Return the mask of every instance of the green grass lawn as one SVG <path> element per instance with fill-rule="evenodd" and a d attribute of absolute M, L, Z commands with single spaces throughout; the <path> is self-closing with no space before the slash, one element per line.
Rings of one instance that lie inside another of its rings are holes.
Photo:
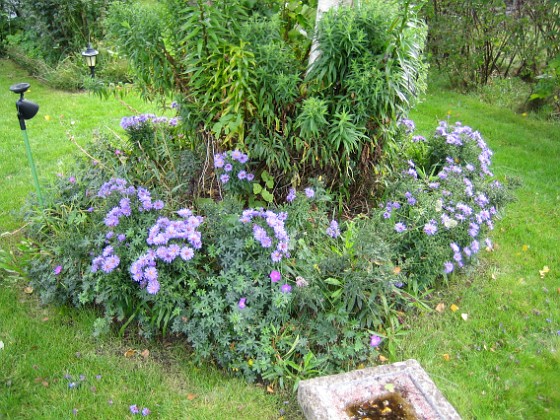
<path fill-rule="evenodd" d="M 482 103 L 475 97 L 433 88 L 424 102 L 412 114 L 421 135 L 433 132 L 439 119 L 459 120 L 480 131 L 494 151 L 495 172 L 500 180 L 518 176 L 523 184 L 516 192 L 517 201 L 509 205 L 493 233 L 496 250 L 485 254 L 480 265 L 466 274 L 452 278 L 449 288 L 434 291 L 429 305 L 446 304 L 445 310 L 410 316 L 407 322 L 410 332 L 399 341 L 397 359 L 417 358 L 463 418 L 490 419 L 560 419 L 560 383 L 559 374 L 560 320 L 560 129 L 558 125 L 516 115 L 511 111 Z M 287 409 L 286 419 L 302 418 L 293 405 L 293 396 L 287 406 L 282 395 L 267 395 L 263 389 L 226 376 L 210 367 L 194 366 L 189 360 L 188 352 L 177 343 L 149 343 L 129 338 L 95 340 L 91 336 L 95 313 L 40 305 L 34 295 L 22 292 L 23 285 L 0 279 L 0 339 L 5 345 L 0 351 L 0 418 L 70 418 L 74 408 L 81 418 L 131 418 L 128 406 L 148 407 L 156 418 L 222 419 L 276 419 Z M 29 135 L 42 183 L 64 170 L 68 176 L 69 155 L 76 149 L 67 138 L 72 134 L 80 144 L 88 140 L 97 128 L 118 130 L 119 119 L 131 111 L 117 100 L 103 101 L 86 94 L 71 94 L 45 89 L 7 61 L 0 60 L 0 121 L 0 232 L 21 227 L 18 212 L 33 186 L 14 107 L 16 96 L 7 90 L 12 82 L 29 81 L 33 86 L 27 97 L 41 105 L 39 115 L 28 123 Z M 146 111 L 150 108 L 137 99 L 126 99 L 135 108 Z M 9 246 L 18 235 L 0 238 L 0 245 Z M 77 388 L 69 388 L 69 382 L 80 383 Z M 455 313 L 449 309 L 453 303 L 459 308 Z"/>
<path fill-rule="evenodd" d="M 133 418 L 128 407 L 135 404 L 141 409 L 147 406 L 155 418 L 178 419 L 278 419 L 281 411 L 291 409 L 278 394 L 270 395 L 261 387 L 246 384 L 243 380 L 229 377 L 210 366 L 196 366 L 191 361 L 183 343 L 151 343 L 131 338 L 124 340 L 112 337 L 99 340 L 92 338 L 94 320 L 97 316 L 93 311 L 41 306 L 34 294 L 23 293 L 23 285 L 0 277 L 0 340 L 3 344 L 0 354 L 0 419 L 56 419 L 71 418 L 75 408 L 78 417 L 89 419 L 112 419 Z M 131 114 L 130 106 L 145 112 L 155 112 L 156 108 L 135 97 L 128 97 L 125 104 L 115 99 L 105 101 L 85 93 L 68 93 L 52 90 L 35 81 L 7 60 L 0 61 L 0 233 L 18 229 L 22 224 L 19 212 L 29 192 L 35 192 L 15 109 L 16 95 L 9 91 L 10 84 L 25 81 L 32 85 L 25 97 L 40 104 L 39 114 L 27 124 L 32 149 L 42 185 L 61 171 L 70 176 L 71 154 L 78 150 L 68 137 L 73 136 L 78 144 L 83 144 L 99 129 L 119 130 L 120 118 Z M 18 233 L 0 236 L 0 246 L 8 248 L 22 238 Z"/>
<path fill-rule="evenodd" d="M 441 302 L 447 305 L 443 313 L 434 312 L 410 319 L 411 333 L 400 343 L 400 359 L 416 358 L 426 369 L 443 392 L 464 418 L 489 419 L 545 419 L 560 418 L 560 129 L 559 125 L 532 119 L 481 103 L 476 97 L 432 90 L 426 101 L 415 110 L 412 116 L 421 132 L 432 133 L 438 118 L 459 121 L 480 131 L 493 150 L 496 176 L 502 180 L 506 177 L 519 177 L 523 184 L 516 192 L 517 201 L 507 207 L 492 236 L 497 249 L 484 257 L 480 266 L 465 276 L 455 277 L 449 290 L 434 294 L 431 302 L 434 307 Z M 455 313 L 449 309 L 451 303 L 460 307 Z M 540 273 L 546 265 L 551 270 L 547 273 Z M 464 321 L 461 314 L 468 314 Z"/>

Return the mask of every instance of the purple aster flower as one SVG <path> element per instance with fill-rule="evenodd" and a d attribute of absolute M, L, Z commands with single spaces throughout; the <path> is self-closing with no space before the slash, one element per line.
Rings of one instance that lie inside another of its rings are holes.
<path fill-rule="evenodd" d="M 225 164 L 224 157 L 223 155 L 219 154 L 215 154 L 214 157 L 214 164 L 215 168 L 223 168 Z"/>
<path fill-rule="evenodd" d="M 276 250 L 271 253 L 271 260 L 274 262 L 280 262 L 282 259 L 282 253 L 278 250 Z"/>
<path fill-rule="evenodd" d="M 418 136 L 413 136 L 412 138 L 412 142 L 416 142 L 414 143 L 420 142 L 424 142 L 426 141 L 425 137 L 424 137 L 420 135 L 416 135 Z"/>
<path fill-rule="evenodd" d="M 192 211 L 188 210 L 190 209 L 181 209 L 176 212 L 180 217 L 187 218 L 191 216 L 192 216 Z"/>
<path fill-rule="evenodd" d="M 313 198 L 315 195 L 315 191 L 311 188 L 305 188 L 304 190 L 305 196 L 309 198 Z"/>
<path fill-rule="evenodd" d="M 241 309 L 245 309 L 246 305 L 246 298 L 244 297 L 240 299 L 238 303 L 238 308 Z"/>
<path fill-rule="evenodd" d="M 286 198 L 287 203 L 288 202 L 292 202 L 296 197 L 296 190 L 294 188 L 290 188 L 290 189 Z"/>
<path fill-rule="evenodd" d="M 156 280 L 149 280 L 146 289 L 148 293 L 153 295 L 157 294 L 160 288 L 160 283 Z"/>
<path fill-rule="evenodd" d="M 109 240 L 113 238 L 114 234 L 114 232 L 113 231 L 109 231 L 105 236 L 107 240 Z"/>
<path fill-rule="evenodd" d="M 415 169 L 414 168 L 410 168 L 405 172 L 409 175 L 415 179 L 419 178 L 418 177 L 418 175 Z"/>
<path fill-rule="evenodd" d="M 238 150 L 235 150 L 231 152 L 231 158 L 234 160 L 239 161 L 240 158 L 242 154 L 242 152 Z"/>
<path fill-rule="evenodd" d="M 94 207 L 90 207 L 86 210 L 90 213 L 92 213 L 94 211 Z"/>
<path fill-rule="evenodd" d="M 164 208 L 164 202 L 161 200 L 156 200 L 152 205 L 153 209 L 158 210 L 160 210 Z"/>
<path fill-rule="evenodd" d="M 272 282 L 278 282 L 281 278 L 281 274 L 279 271 L 275 270 L 272 270 L 269 276 Z"/>
<path fill-rule="evenodd" d="M 126 240 L 126 235 L 124 234 L 120 234 L 117 236 L 117 240 L 120 242 L 122 242 Z"/>
<path fill-rule="evenodd" d="M 457 263 L 460 263 L 462 261 L 462 257 L 461 253 L 454 253 L 453 258 Z"/>
<path fill-rule="evenodd" d="M 286 294 L 291 292 L 292 288 L 289 284 L 283 284 L 280 289 L 281 292 Z"/>
<path fill-rule="evenodd" d="M 330 226 L 326 229 L 326 233 L 333 238 L 335 238 L 339 237 L 341 233 L 340 232 L 339 226 L 337 221 L 333 220 L 330 222 Z"/>
<path fill-rule="evenodd" d="M 243 180 L 247 178 L 247 174 L 246 171 L 243 170 L 241 171 L 237 174 L 237 176 L 239 180 Z"/>
<path fill-rule="evenodd" d="M 149 266 L 144 269 L 144 278 L 149 281 L 156 281 L 158 278 L 158 272 L 155 266 Z"/>
<path fill-rule="evenodd" d="M 456 253 L 460 252 L 460 248 L 457 244 L 453 242 L 454 243 L 450 243 L 450 246 L 454 252 L 455 253 Z"/>
<path fill-rule="evenodd" d="M 53 272 L 55 276 L 60 274 L 62 270 L 62 267 L 63 266 L 59 265 L 54 268 Z"/>
<path fill-rule="evenodd" d="M 194 250 L 191 248 L 186 246 L 182 248 L 181 247 L 180 256 L 184 261 L 188 261 L 192 259 L 194 256 Z"/>
<path fill-rule="evenodd" d="M 224 184 L 226 184 L 229 180 L 229 175 L 225 174 L 222 174 L 220 177 L 220 181 Z"/>
<path fill-rule="evenodd" d="M 232 164 L 228 163 L 224 165 L 224 170 L 227 172 L 231 172 L 233 168 Z"/>
<path fill-rule="evenodd" d="M 453 263 L 449 261 L 444 263 L 444 273 L 447 274 L 451 273 L 454 269 L 454 265 Z"/>
<path fill-rule="evenodd" d="M 437 227 L 436 222 L 432 220 L 424 226 L 424 232 L 429 236 L 435 235 L 437 231 Z"/>
<path fill-rule="evenodd" d="M 404 118 L 398 122 L 398 125 L 404 127 L 406 133 L 408 134 L 412 133 L 415 129 L 415 125 L 413 121 L 409 119 Z"/>
<path fill-rule="evenodd" d="M 409 192 L 407 192 L 406 191 L 405 196 L 407 199 L 408 204 L 412 206 L 416 204 L 417 202 L 416 198 Z"/>
<path fill-rule="evenodd" d="M 246 177 L 246 180 L 250 182 L 254 180 L 254 174 L 250 173 L 248 173 Z"/>
<path fill-rule="evenodd" d="M 407 230 L 407 229 L 405 224 L 401 222 L 397 222 L 399 223 L 396 223 L 394 228 L 397 233 L 401 233 Z"/>
<path fill-rule="evenodd" d="M 370 338 L 370 346 L 373 347 L 377 347 L 381 344 L 382 340 L 383 339 L 379 336 L 375 334 L 372 334 Z"/>
<path fill-rule="evenodd" d="M 142 416 L 147 416 L 152 412 L 146 407 L 144 407 L 142 410 Z"/>
<path fill-rule="evenodd" d="M 139 410 L 136 404 L 129 406 L 129 408 L 131 413 L 134 414 L 138 414 L 139 412 Z"/>
<path fill-rule="evenodd" d="M 390 218 L 391 216 L 391 212 L 389 211 L 385 211 L 383 214 L 383 218 L 386 219 Z"/>
<path fill-rule="evenodd" d="M 178 109 L 179 107 L 179 106 L 178 102 L 174 101 L 171 104 L 171 108 L 174 109 Z"/>
<path fill-rule="evenodd" d="M 68 178 L 68 182 L 74 184 L 76 182 L 76 178 L 73 176 L 72 176 Z"/>

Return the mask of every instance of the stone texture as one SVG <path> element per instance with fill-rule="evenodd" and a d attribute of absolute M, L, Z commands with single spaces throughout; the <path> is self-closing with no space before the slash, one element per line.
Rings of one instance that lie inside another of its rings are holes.
<path fill-rule="evenodd" d="M 350 418 L 346 413 L 346 407 L 386 395 L 392 392 L 398 393 L 411 404 L 418 419 L 460 420 L 460 416 L 437 388 L 434 383 L 416 360 L 409 360 L 402 362 L 354 371 L 346 373 L 305 380 L 299 383 L 298 400 L 304 414 L 308 420 L 341 420 Z"/>

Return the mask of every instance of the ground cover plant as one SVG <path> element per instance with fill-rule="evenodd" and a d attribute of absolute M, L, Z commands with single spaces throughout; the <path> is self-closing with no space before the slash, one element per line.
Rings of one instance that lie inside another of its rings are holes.
<path fill-rule="evenodd" d="M 399 340 L 405 332 L 404 315 L 411 308 L 426 307 L 423 298 L 477 261 L 477 254 L 484 249 L 491 251 L 496 248 L 488 236 L 493 229 L 501 207 L 508 199 L 507 178 L 496 181 L 492 173 L 492 152 L 482 135 L 468 125 L 447 119 L 418 134 L 411 119 L 395 118 L 384 146 L 393 160 L 379 160 L 384 172 L 375 176 L 383 188 L 375 190 L 366 213 L 354 218 L 340 212 L 348 205 L 334 187 L 347 188 L 338 176 L 333 185 L 328 166 L 318 166 L 314 175 L 288 186 L 278 186 L 281 177 L 237 136 L 215 138 L 209 143 L 189 128 L 188 102 L 171 105 L 183 118 L 142 114 L 124 118 L 119 122 L 124 132 L 103 134 L 84 147 L 68 175 L 58 177 L 48 188 L 45 208 L 32 207 L 25 215 L 28 243 L 19 251 L 34 291 L 46 302 L 97 308 L 99 317 L 94 322 L 95 334 L 101 337 L 113 326 L 123 334 L 137 333 L 146 337 L 184 337 L 192 348 L 194 362 L 217 363 L 221 368 L 252 381 L 264 382 L 272 391 L 311 376 L 376 362 L 381 349 L 396 358 Z M 128 409 L 139 412 L 143 407 L 133 403 Z M 543 267 L 541 276 L 546 277 L 551 269 Z"/>
<path fill-rule="evenodd" d="M 40 304 L 36 292 L 30 294 L 23 292 L 28 283 L 15 273 L 0 268 L 0 417 L 59 419 L 73 417 L 73 411 L 84 418 L 121 418 L 132 415 L 130 406 L 136 405 L 140 412 L 145 408 L 151 411 L 151 416 L 162 418 L 179 418 L 186 415 L 192 418 L 276 418 L 281 415 L 279 410 L 291 410 L 276 394 L 266 397 L 264 389 L 248 386 L 242 381 L 228 378 L 210 366 L 193 364 L 184 346 L 169 342 L 158 344 L 129 337 L 124 340 L 115 336 L 93 337 L 94 323 L 99 313 L 85 309 L 75 310 L 62 306 L 45 306 Z M 72 94 L 53 90 L 28 77 L 25 71 L 16 67 L 10 61 L 0 60 L 1 105 L 2 109 L 1 155 L 2 193 L 0 219 L 0 253 L 14 254 L 15 259 L 8 258 L 10 266 L 19 270 L 22 266 L 22 254 L 16 249 L 23 238 L 21 213 L 15 210 L 24 207 L 27 196 L 34 191 L 16 116 L 14 103 L 17 97 L 7 89 L 13 83 L 27 81 L 33 85 L 26 96 L 40 104 L 40 112 L 28 125 L 29 137 L 43 188 L 51 181 L 71 176 L 71 155 L 78 151 L 76 144 L 84 147 L 97 130 L 119 130 L 120 115 L 131 110 L 118 100 L 101 101 L 88 94 Z M 149 112 L 153 107 L 134 97 L 127 97 L 126 103 Z M 69 139 L 68 130 L 75 140 L 75 145 Z"/>
<path fill-rule="evenodd" d="M 493 252 L 482 251 L 485 255 L 481 264 L 464 276 L 453 277 L 448 290 L 439 290 L 432 296 L 430 305 L 434 311 L 409 320 L 410 332 L 401 339 L 395 361 L 413 357 L 423 365 L 446 396 L 465 418 L 558 418 L 558 395 L 556 372 L 560 363 L 558 349 L 560 345 L 558 251 L 559 236 L 558 189 L 560 185 L 560 174 L 557 163 L 560 140 L 557 124 L 535 120 L 526 115 L 517 115 L 509 108 L 481 103 L 476 95 L 461 95 L 447 91 L 442 95 L 436 85 L 425 101 L 411 114 L 417 124 L 419 133 L 429 133 L 434 121 L 439 118 L 459 119 L 466 124 L 479 126 L 490 146 L 495 150 L 495 171 L 499 180 L 518 176 L 522 184 L 516 191 L 516 201 L 508 205 L 503 219 L 498 220 L 492 235 Z"/>

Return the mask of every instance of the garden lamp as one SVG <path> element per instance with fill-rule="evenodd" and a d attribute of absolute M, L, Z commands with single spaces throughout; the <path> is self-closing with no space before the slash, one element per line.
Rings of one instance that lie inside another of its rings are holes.
<path fill-rule="evenodd" d="M 28 159 L 31 169 L 33 178 L 37 192 L 40 205 L 43 207 L 43 201 L 40 186 L 38 180 L 37 174 L 32 155 L 28 137 L 26 129 L 26 125 L 25 121 L 33 118 L 37 113 L 39 109 L 39 105 L 33 102 L 24 99 L 24 93 L 29 89 L 30 85 L 29 83 L 19 83 L 11 86 L 10 90 L 16 94 L 20 94 L 20 98 L 16 103 L 17 115 L 23 135 L 25 145 Z"/>
<path fill-rule="evenodd" d="M 89 43 L 87 49 L 82 52 L 82 56 L 85 58 L 87 66 L 90 68 L 91 73 L 91 77 L 94 78 L 95 76 L 96 56 L 99 54 L 97 50 L 93 49 Z"/>

